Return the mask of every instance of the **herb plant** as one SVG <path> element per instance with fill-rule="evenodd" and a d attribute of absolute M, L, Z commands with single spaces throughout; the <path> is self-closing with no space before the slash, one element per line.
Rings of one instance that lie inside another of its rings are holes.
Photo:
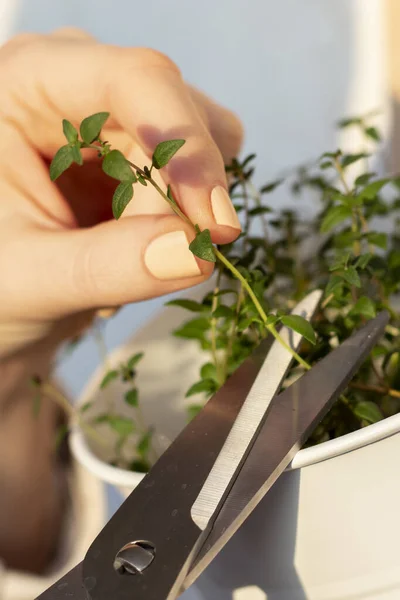
<path fill-rule="evenodd" d="M 97 152 L 104 172 L 118 181 L 112 200 L 113 215 L 117 220 L 133 197 L 136 185 L 152 185 L 182 220 L 193 228 L 194 238 L 189 247 L 195 256 L 215 263 L 215 288 L 199 301 L 181 298 L 168 302 L 194 314 L 172 334 L 176 336 L 197 341 L 206 356 L 197 380 L 186 393 L 190 397 L 202 393 L 205 400 L 217 391 L 230 375 L 267 335 L 274 335 L 296 359 L 288 378 L 309 368 L 381 309 L 388 310 L 391 318 L 384 335 L 341 398 L 313 433 L 308 444 L 320 443 L 374 423 L 400 411 L 400 373 L 399 314 L 395 306 L 400 284 L 400 180 L 395 175 L 379 179 L 370 169 L 369 151 L 350 155 L 339 150 L 325 153 L 314 163 L 301 167 L 289 175 L 286 182 L 278 180 L 257 188 L 252 181 L 255 155 L 251 155 L 240 161 L 235 159 L 226 168 L 230 183 L 230 194 L 243 224 L 243 232 L 234 243 L 217 247 L 212 244 L 209 230 L 201 230 L 181 210 L 169 186 L 165 193 L 152 177 L 153 170 L 162 169 L 182 146 L 185 140 L 168 140 L 160 143 L 154 151 L 150 165 L 141 167 L 128 161 L 121 152 L 102 139 L 101 132 L 109 113 L 99 113 L 86 118 L 81 124 L 79 133 L 70 122 L 63 120 L 63 130 L 68 143 L 57 152 L 50 167 L 51 180 L 56 180 L 72 163 L 83 164 L 81 148 L 90 148 Z M 141 357 L 136 355 L 118 370 L 108 371 L 101 384 L 103 388 L 119 376 L 129 385 L 124 399 L 133 409 L 132 419 L 117 416 L 113 409 L 97 418 L 97 422 L 106 423 L 118 433 L 115 464 L 119 464 L 120 450 L 132 433 L 137 436 L 136 457 L 126 468 L 147 470 L 153 459 L 152 432 L 140 424 L 138 391 L 134 383 L 135 368 Z M 316 287 L 325 291 L 313 326 L 302 318 L 288 314 L 297 302 Z M 339 128 L 355 127 L 361 129 L 367 145 L 380 143 L 380 134 L 368 117 L 341 120 Z M 280 185 L 287 185 L 298 199 L 296 210 L 273 207 L 273 191 Z M 303 342 L 297 354 L 284 343 L 278 332 L 280 323 L 302 334 Z M 301 198 L 308 194 L 315 196 L 316 214 L 307 220 L 301 209 Z M 188 407 L 190 418 L 202 407 L 202 401 Z M 382 218 L 390 222 L 390 231 L 382 229 Z"/>

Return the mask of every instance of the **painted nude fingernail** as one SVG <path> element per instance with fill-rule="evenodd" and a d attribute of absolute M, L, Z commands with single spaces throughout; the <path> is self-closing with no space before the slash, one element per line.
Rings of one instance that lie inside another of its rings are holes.
<path fill-rule="evenodd" d="M 226 190 L 221 186 L 216 186 L 211 193 L 211 205 L 215 220 L 218 225 L 223 225 L 232 227 L 236 229 L 241 229 L 241 225 L 234 207 Z"/>
<path fill-rule="evenodd" d="M 145 252 L 144 259 L 146 265 L 151 274 L 158 279 L 165 280 L 169 280 L 193 277 L 201 275 L 201 271 L 193 254 L 189 249 L 189 241 L 184 231 L 174 231 L 162 235 L 156 238 L 150 243 Z"/>

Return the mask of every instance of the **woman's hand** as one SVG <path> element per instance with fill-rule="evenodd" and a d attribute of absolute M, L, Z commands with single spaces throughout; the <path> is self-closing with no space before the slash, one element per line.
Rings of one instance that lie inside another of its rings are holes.
<path fill-rule="evenodd" d="M 187 142 L 165 170 L 155 175 L 165 191 L 168 182 L 183 211 L 202 228 L 209 228 L 215 243 L 234 241 L 241 229 L 226 191 L 224 163 L 238 153 L 243 132 L 236 117 L 185 84 L 174 62 L 154 50 L 101 45 L 79 30 L 64 30 L 48 36 L 25 35 L 17 37 L 0 49 L 0 498 L 0 555 L 7 565 L 40 572 L 50 561 L 62 526 L 65 496 L 60 469 L 54 450 L 54 433 L 60 416 L 52 402 L 43 402 L 37 419 L 32 414 L 32 392 L 28 383 L 33 374 L 48 378 L 53 352 L 62 340 L 75 335 L 90 322 L 96 309 L 137 301 L 197 284 L 210 275 L 213 265 L 197 259 L 187 248 L 193 232 L 150 187 L 135 186 L 135 197 L 117 223 L 111 216 L 111 200 L 115 185 L 102 171 L 99 159 L 89 150 L 84 167 L 73 166 L 54 185 L 49 179 L 48 166 L 57 149 L 65 143 L 61 125 L 63 117 L 78 125 L 86 116 L 103 111 L 111 112 L 104 138 L 141 166 L 147 164 L 158 141 L 183 137 Z"/>
<path fill-rule="evenodd" d="M 48 165 L 58 148 L 65 143 L 61 126 L 62 119 L 67 118 L 76 126 L 88 115 L 102 111 L 110 112 L 111 116 L 103 133 L 105 139 L 141 166 L 148 163 L 156 144 L 166 139 L 183 138 L 187 142 L 162 173 L 156 173 L 163 188 L 169 183 L 183 211 L 202 228 L 210 228 L 214 243 L 232 242 L 240 233 L 240 226 L 226 190 L 224 163 L 238 153 L 242 137 L 241 125 L 235 116 L 185 84 L 177 66 L 167 57 L 153 50 L 141 48 L 121 48 L 98 43 L 84 32 L 67 29 L 47 36 L 25 35 L 14 38 L 0 50 L 0 285 L 2 292 L 0 307 L 0 357 L 49 336 L 58 341 L 77 332 L 91 317 L 93 309 L 115 306 L 164 294 L 199 283 L 211 274 L 212 265 L 194 257 L 187 247 L 194 234 L 170 209 L 165 201 L 150 187 L 136 186 L 134 198 L 118 223 L 112 219 L 111 200 L 115 184 L 103 172 L 95 153 L 89 150 L 83 167 L 74 166 L 54 184 L 49 180 Z"/>

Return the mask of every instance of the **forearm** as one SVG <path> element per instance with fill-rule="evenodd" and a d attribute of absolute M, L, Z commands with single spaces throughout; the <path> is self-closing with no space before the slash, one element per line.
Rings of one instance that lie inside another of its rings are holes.
<path fill-rule="evenodd" d="M 39 413 L 35 416 L 33 408 L 34 391 L 30 383 L 33 373 L 45 378 L 49 376 L 55 346 L 42 342 L 31 346 L 0 361 L 0 556 L 6 564 L 15 568 L 39 572 L 48 564 L 57 542 L 62 520 L 65 496 L 62 486 L 62 472 L 58 464 L 55 449 L 55 435 L 60 417 L 60 410 L 48 399 L 42 399 Z"/>

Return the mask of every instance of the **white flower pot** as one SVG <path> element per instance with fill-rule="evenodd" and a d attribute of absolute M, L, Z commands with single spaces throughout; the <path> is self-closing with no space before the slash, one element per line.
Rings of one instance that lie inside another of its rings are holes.
<path fill-rule="evenodd" d="M 194 597 L 210 600 L 400 600 L 400 473 L 396 467 L 400 451 L 400 414 L 364 429 L 298 453 L 291 466 L 273 487 L 251 516 L 190 590 Z M 138 368 L 138 382 L 145 419 L 171 440 L 186 423 L 184 392 L 197 378 L 199 365 L 205 362 L 195 343 L 171 337 L 170 332 L 186 317 L 181 309 L 169 307 L 147 325 L 124 346 L 111 355 L 109 363 L 114 364 L 137 351 L 144 351 L 147 355 Z M 127 495 L 137 484 L 143 475 L 120 470 L 106 464 L 97 457 L 78 427 L 71 436 L 71 447 L 75 457 L 93 473 L 104 481 L 118 486 Z M 97 392 L 103 373 L 101 368 L 91 380 L 80 401 L 85 402 Z M 112 390 L 118 394 L 118 383 Z M 98 399 L 100 407 L 103 399 L 101 394 Z"/>

